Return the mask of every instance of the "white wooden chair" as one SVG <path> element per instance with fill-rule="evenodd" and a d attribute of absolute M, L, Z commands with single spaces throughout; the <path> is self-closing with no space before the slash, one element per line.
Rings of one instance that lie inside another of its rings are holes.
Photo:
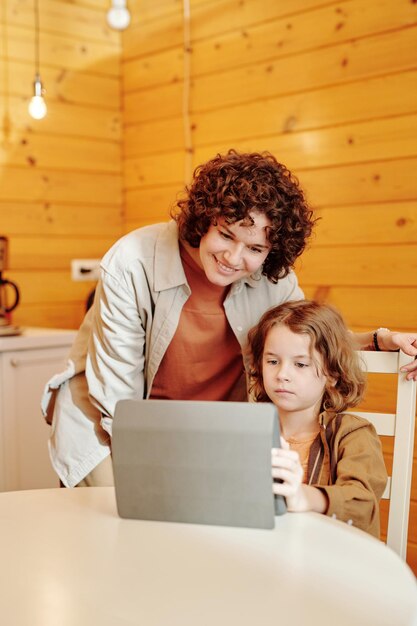
<path fill-rule="evenodd" d="M 416 403 L 416 381 L 406 381 L 404 373 L 399 372 L 400 367 L 410 362 L 411 358 L 402 352 L 383 352 L 361 351 L 360 355 L 364 370 L 370 373 L 392 373 L 398 376 L 396 414 L 362 412 L 352 411 L 355 415 L 360 415 L 373 423 L 379 435 L 394 437 L 392 472 L 382 498 L 390 500 L 387 537 L 387 544 L 405 560 L 406 556 L 413 457 L 414 432 Z"/>

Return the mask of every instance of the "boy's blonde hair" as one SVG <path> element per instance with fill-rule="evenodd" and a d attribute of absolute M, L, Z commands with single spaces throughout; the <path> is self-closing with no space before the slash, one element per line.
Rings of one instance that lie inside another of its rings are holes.
<path fill-rule="evenodd" d="M 297 334 L 307 334 L 311 340 L 311 351 L 316 350 L 322 358 L 323 373 L 330 379 L 324 393 L 321 410 L 339 413 L 358 404 L 362 399 L 365 388 L 365 376 L 360 367 L 359 358 L 354 348 L 351 334 L 348 330 L 340 313 L 330 305 L 320 304 L 313 301 L 301 300 L 286 303 L 268 310 L 262 317 L 257 325 L 248 332 L 248 354 L 250 370 L 250 390 L 257 401 L 269 401 L 263 384 L 262 367 L 265 342 L 269 332 L 275 325 L 284 325 Z"/>

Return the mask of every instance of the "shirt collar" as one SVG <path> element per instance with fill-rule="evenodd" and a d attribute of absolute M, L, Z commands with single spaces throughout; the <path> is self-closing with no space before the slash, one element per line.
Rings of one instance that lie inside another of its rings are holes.
<path fill-rule="evenodd" d="M 322 427 L 326 428 L 331 421 L 336 417 L 337 413 L 333 411 L 334 412 L 328 411 L 323 411 L 319 416 L 319 423 Z"/>
<path fill-rule="evenodd" d="M 186 278 L 180 256 L 178 236 L 178 228 L 175 221 L 171 219 L 160 232 L 157 238 L 155 246 L 155 266 L 154 281 L 155 291 L 161 291 L 187 284 Z"/>
<path fill-rule="evenodd" d="M 245 277 L 234 283 L 232 283 L 228 298 L 234 296 L 240 292 L 245 284 L 252 288 L 256 288 L 259 283 L 261 276 L 261 270 L 258 270 L 255 274 Z"/>

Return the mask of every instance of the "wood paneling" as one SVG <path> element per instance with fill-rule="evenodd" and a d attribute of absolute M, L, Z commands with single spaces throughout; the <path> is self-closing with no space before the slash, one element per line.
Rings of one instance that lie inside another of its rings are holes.
<path fill-rule="evenodd" d="M 296 269 L 301 285 L 318 285 L 326 276 L 326 283 L 338 286 L 346 285 L 357 286 L 374 286 L 405 287 L 413 285 L 417 271 L 417 263 L 416 244 L 409 245 L 371 246 L 333 246 L 325 247 L 313 246 L 303 254 L 296 264 Z"/>
<path fill-rule="evenodd" d="M 417 111 L 417 92 L 410 87 L 417 82 L 417 72 L 406 72 L 376 78 L 366 82 L 361 81 L 304 93 L 274 98 L 208 112 L 192 114 L 192 128 L 193 140 L 196 144 L 231 145 L 242 136 L 242 119 L 245 119 L 245 135 L 261 142 L 280 137 L 300 131 L 328 129 L 328 132 L 335 131 L 335 126 L 346 125 L 353 122 L 369 122 L 369 105 L 373 107 L 375 118 L 384 119 Z M 126 102 L 129 112 L 130 125 L 126 127 L 124 136 L 126 156 L 130 157 L 156 152 L 183 149 L 183 122 L 179 109 L 175 115 L 156 120 L 142 119 L 147 110 L 140 106 L 139 101 L 130 109 L 131 103 L 127 95 Z M 180 107 L 180 102 L 176 98 L 172 99 Z M 153 109 L 153 114 L 157 114 L 158 109 Z M 366 100 L 362 97 L 366 90 Z M 172 108 L 172 101 L 167 105 Z"/>
<path fill-rule="evenodd" d="M 184 151 L 179 151 L 155 155 L 145 156 L 139 159 L 125 160 L 124 168 L 125 189 L 144 187 L 142 186 L 156 185 L 160 183 L 168 184 L 177 183 L 182 180 L 183 176 L 184 160 Z"/>
<path fill-rule="evenodd" d="M 415 152 L 414 146 L 417 133 L 417 114 L 375 120 L 298 132 L 288 132 L 278 131 L 273 135 L 242 140 L 235 138 L 232 142 L 219 135 L 215 129 L 211 133 L 209 127 L 202 139 L 203 149 L 197 153 L 196 159 L 204 160 L 219 151 L 224 153 L 230 145 L 241 151 L 254 151 L 259 144 L 266 150 L 279 155 L 281 159 L 291 170 L 323 167 L 336 164 L 345 164 L 375 160 L 381 157 L 381 144 L 384 148 L 384 159 L 413 156 Z M 150 152 L 157 146 L 170 152 L 183 149 L 183 127 L 180 118 L 161 121 L 155 129 L 156 124 L 142 124 L 141 128 L 150 127 L 132 142 L 128 132 L 126 139 L 131 145 L 144 146 L 143 153 Z M 134 158 L 128 160 L 129 168 L 136 162 Z"/>
<path fill-rule="evenodd" d="M 222 11 L 218 11 L 211 21 L 211 37 L 200 40 L 199 21 L 204 22 L 208 20 L 203 13 L 206 7 L 201 7 L 199 14 L 193 20 L 193 63 L 199 75 L 209 73 L 224 71 L 225 67 L 229 68 L 262 62 L 266 59 L 299 54 L 303 52 L 359 39 L 414 24 L 415 20 L 415 10 L 410 2 L 400 1 L 395 4 L 389 1 L 369 0 L 365 3 L 360 0 L 354 0 L 347 2 L 332 3 L 326 6 L 319 3 L 312 10 L 286 15 L 285 17 L 247 25 L 224 32 L 227 26 L 225 16 Z M 292 8 L 292 2 L 280 7 L 286 9 Z M 282 3 L 270 3 L 278 5 Z"/>
<path fill-rule="evenodd" d="M 48 201 L 40 202 L 28 202 L 4 201 L 0 203 L 1 224 L 2 232 L 7 232 L 9 236 L 70 236 L 90 238 L 93 232 L 97 238 L 112 237 L 119 232 L 122 219 L 122 211 L 114 208 L 113 204 L 105 205 L 89 205 L 87 210 L 80 211 L 80 204 L 62 204 Z"/>
<path fill-rule="evenodd" d="M 13 322 L 25 326 L 36 326 L 58 328 L 78 328 L 84 318 L 86 298 L 95 285 L 92 281 L 80 282 L 71 281 L 70 268 L 63 270 L 48 269 L 24 270 L 16 270 L 7 274 L 19 285 L 21 293 L 21 302 L 18 307 L 13 313 Z"/>
<path fill-rule="evenodd" d="M 35 305 L 24 304 L 13 312 L 13 322 L 18 325 L 24 327 L 40 327 L 66 329 L 75 329 L 79 327 L 83 319 L 85 312 L 85 303 L 91 287 L 90 285 L 90 289 L 84 288 L 84 292 L 82 298 L 78 301 L 57 303 L 55 302 L 48 304 L 43 303 Z"/>
<path fill-rule="evenodd" d="M 344 166 L 339 166 L 313 170 L 295 170 L 303 182 L 303 186 L 313 206 L 320 207 L 353 204 L 416 200 L 416 187 L 414 181 L 414 174 L 417 163 L 417 157 L 407 159 L 400 159 L 388 161 L 375 161 L 367 163 Z"/>
<path fill-rule="evenodd" d="M 77 137 L 71 137 L 53 136 L 41 133 L 34 134 L 27 132 L 9 136 L 9 143 L 0 147 L 0 166 L 38 167 L 47 169 L 68 170 L 87 172 L 97 172 L 120 173 L 120 147 L 117 143 Z M 65 140 L 65 149 L 61 148 Z"/>
<path fill-rule="evenodd" d="M 374 75 L 391 73 L 395 71 L 411 69 L 415 68 L 415 50 L 416 28 L 408 28 L 336 45 L 332 47 L 319 48 L 288 57 L 270 59 L 251 65 L 200 75 L 196 74 L 192 87 L 192 108 L 203 110 L 259 99 L 260 92 L 265 98 L 294 92 L 299 89 L 306 90 Z M 124 66 L 126 92 L 133 91 L 177 82 L 183 78 L 182 49 L 174 49 L 134 61 L 126 62 Z M 367 63 L 363 63 L 363 58 L 367 58 Z"/>
<path fill-rule="evenodd" d="M 280 58 L 219 73 L 202 76 L 195 79 L 192 91 L 192 106 L 199 110 L 207 110 L 228 105 L 258 100 L 260 92 L 264 98 L 287 94 L 370 77 L 415 68 L 415 50 L 416 28 L 409 28 L 398 32 L 388 33 L 338 45 L 334 47 L 314 50 L 290 57 Z M 140 75 L 140 80 L 136 79 L 136 83 L 147 84 L 155 84 L 155 76 Z M 363 63 L 364 57 L 369 62 Z"/>
<path fill-rule="evenodd" d="M 39 4 L 40 32 L 40 72 L 46 91 L 48 114 L 44 121 L 31 119 L 26 108 L 32 93 L 35 68 L 34 4 L 32 0 L 8 0 L 2 7 L 0 15 L 0 118 L 3 122 L 0 138 L 0 233 L 10 239 L 9 266 L 4 275 L 18 284 L 22 301 L 13 313 L 13 321 L 19 324 L 78 328 L 84 313 L 85 301 L 93 283 L 75 283 L 71 280 L 70 261 L 74 258 L 100 258 L 122 231 L 121 92 L 121 37 L 107 26 L 105 17 L 108 6 L 106 0 L 74 0 L 43 0 Z"/>
<path fill-rule="evenodd" d="M 173 83 L 175 84 L 158 86 L 158 89 L 153 89 L 130 93 L 123 92 L 123 99 L 126 125 L 129 125 L 136 121 L 145 121 L 181 115 L 182 107 L 182 100 L 183 88 L 182 83 Z"/>
<path fill-rule="evenodd" d="M 31 271 L 54 269 L 69 273 L 72 258 L 101 258 L 110 246 L 114 243 L 115 237 L 101 238 L 96 237 L 92 240 L 88 238 L 72 237 L 58 238 L 32 237 L 14 237 L 9 248 L 9 267 L 10 273 L 16 270 L 24 270 L 29 267 Z"/>
<path fill-rule="evenodd" d="M 327 86 L 293 94 L 285 94 L 227 106 L 221 110 L 205 111 L 193 106 L 192 112 L 194 137 L 199 140 L 199 133 L 205 134 L 210 130 L 226 138 L 240 136 L 242 132 L 240 119 L 244 118 L 248 135 L 267 135 L 274 131 L 288 132 L 358 120 L 369 120 L 369 102 L 372 106 L 376 117 L 383 117 L 416 111 L 416 93 L 413 87 L 416 81 L 416 70 L 411 70 L 334 85 Z M 163 122 L 172 117 L 181 117 L 182 105 L 182 84 L 175 84 L 138 92 L 124 94 L 124 106 L 128 126 L 150 121 Z M 154 151 L 160 149 L 156 141 Z"/>
<path fill-rule="evenodd" d="M 52 102 L 57 101 L 70 104 L 85 105 L 116 111 L 120 109 L 120 81 L 113 76 L 104 76 L 84 71 L 70 70 L 64 67 L 60 68 L 52 68 L 45 64 L 41 70 L 41 74 L 48 100 Z M 11 60 L 7 62 L 8 67 L 7 80 L 7 93 L 14 96 L 16 95 L 27 99 L 31 98 L 32 85 L 34 78 L 34 64 Z M 69 118 L 67 125 L 74 124 L 74 118 Z"/>
<path fill-rule="evenodd" d="M 49 114 L 40 122 L 28 117 L 27 100 L 19 96 L 12 96 L 0 99 L 0 119 L 8 121 L 9 131 L 3 145 L 3 149 L 11 150 L 14 146 L 11 139 L 12 129 L 20 129 L 22 134 L 17 136 L 17 142 L 22 141 L 24 135 L 32 134 L 39 129 L 44 134 L 62 137 L 63 133 L 67 137 L 90 138 L 100 140 L 108 140 L 113 141 L 120 145 L 121 137 L 121 112 L 109 109 L 98 109 L 93 106 L 80 105 L 52 100 L 48 93 Z"/>
<path fill-rule="evenodd" d="M 306 297 L 320 301 L 326 301 L 335 306 L 343 312 L 347 325 L 354 330 L 363 331 L 372 328 L 377 328 L 384 324 L 388 327 L 411 331 L 416 329 L 416 311 L 415 307 L 416 291 L 415 286 L 399 287 L 394 287 L 367 285 L 363 287 L 353 286 L 336 286 L 327 281 L 325 276 L 321 276 L 319 285 L 310 286 L 303 283 L 304 292 Z"/>
<path fill-rule="evenodd" d="M 1 168 L 0 183 L 0 200 L 25 201 L 47 201 L 79 203 L 82 211 L 86 209 L 86 205 L 95 204 L 99 205 L 110 204 L 117 210 L 121 203 L 121 179 L 119 175 L 87 173 L 83 172 L 45 169 L 34 168 L 28 164 L 27 168 L 23 168 L 5 166 Z"/>
<path fill-rule="evenodd" d="M 96 7 L 90 7 L 80 3 L 74 5 L 70 2 L 55 0 L 46 0 L 41 3 L 40 10 L 40 26 L 43 32 L 67 36 L 86 41 L 93 40 L 111 45 L 116 48 L 119 46 L 119 34 L 115 31 L 108 27 L 105 17 L 108 4 L 104 1 L 96 3 Z M 29 29 L 34 38 L 33 26 L 34 22 L 34 8 L 32 0 L 7 0 L 5 12 L 7 23 L 13 26 L 23 26 Z"/>
<path fill-rule="evenodd" d="M 13 270 L 13 280 L 18 284 L 21 291 L 22 304 L 16 311 L 23 315 L 25 305 L 49 307 L 50 305 L 74 302 L 78 303 L 82 302 L 93 285 L 92 281 L 78 282 L 72 281 L 69 269 L 62 270 L 58 269 L 40 269 L 37 268 L 28 270 Z"/>
<path fill-rule="evenodd" d="M 417 157 L 413 158 L 351 165 L 330 167 L 314 170 L 297 169 L 293 171 L 299 177 L 310 201 L 315 207 L 319 207 L 405 200 L 416 199 L 415 173 L 417 165 Z M 183 152 L 178 151 L 171 153 L 164 153 L 159 155 L 145 156 L 141 159 L 126 160 L 124 173 L 126 189 L 131 189 L 167 183 L 172 184 L 177 181 L 179 190 L 182 186 L 183 174 Z M 215 155 L 216 151 L 206 148 L 196 149 L 195 165 Z M 259 149 L 264 149 L 262 142 L 258 142 Z M 126 212 L 129 213 L 129 205 Z"/>
<path fill-rule="evenodd" d="M 75 36 L 68 31 L 68 36 L 48 32 L 44 32 L 40 40 L 40 58 L 46 60 L 51 67 L 65 68 L 77 71 L 84 70 L 118 78 L 121 70 L 120 65 L 119 46 L 110 47 L 108 43 L 101 43 L 96 41 L 80 40 L 79 33 Z M 32 32 L 27 28 L 7 25 L 7 50 L 9 58 L 33 64 L 34 43 Z"/>
<path fill-rule="evenodd" d="M 146 224 L 167 221 L 169 218 L 169 211 L 174 206 L 178 196 L 179 188 L 178 184 L 172 185 L 159 185 L 155 187 L 140 189 L 126 190 L 124 197 L 126 210 L 124 226 L 127 231 Z"/>
<path fill-rule="evenodd" d="M 384 159 L 403 158 L 409 156 L 414 156 L 414 140 L 417 128 L 417 116 L 413 114 L 385 119 L 371 120 L 336 127 L 322 128 L 307 131 L 282 133 L 271 137 L 264 137 L 242 141 L 236 140 L 232 143 L 241 151 L 249 151 L 254 149 L 255 142 L 263 145 L 266 150 L 279 155 L 291 170 L 314 168 L 376 160 L 381 157 L 381 146 L 384 150 L 383 155 Z M 218 142 L 223 152 L 225 144 L 223 140 Z"/>
<path fill-rule="evenodd" d="M 316 211 L 316 215 L 320 218 L 314 236 L 314 245 L 360 245 L 412 243 L 417 243 L 417 200 L 412 201 L 380 203 L 372 204 L 362 204 L 332 208 L 325 208 Z"/>
<path fill-rule="evenodd" d="M 193 39 L 199 39 L 242 29 L 254 24 L 296 14 L 324 4 L 323 0 L 292 0 L 291 4 L 275 2 L 263 3 L 260 11 L 256 0 L 251 0 L 244 2 L 240 0 L 191 0 Z M 168 48 L 180 44 L 182 40 L 182 22 L 183 8 L 181 0 L 168 0 L 164 2 L 154 2 L 148 0 L 141 1 L 137 11 L 132 12 L 132 27 L 126 32 L 124 37 L 123 54 L 125 58 L 136 58 L 157 51 L 164 47 Z"/>

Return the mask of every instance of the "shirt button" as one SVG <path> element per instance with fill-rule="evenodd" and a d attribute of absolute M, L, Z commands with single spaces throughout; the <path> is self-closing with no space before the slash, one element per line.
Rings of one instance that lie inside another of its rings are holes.
<path fill-rule="evenodd" d="M 243 331 L 243 327 L 241 326 L 237 326 L 237 330 L 238 332 L 242 332 Z"/>

